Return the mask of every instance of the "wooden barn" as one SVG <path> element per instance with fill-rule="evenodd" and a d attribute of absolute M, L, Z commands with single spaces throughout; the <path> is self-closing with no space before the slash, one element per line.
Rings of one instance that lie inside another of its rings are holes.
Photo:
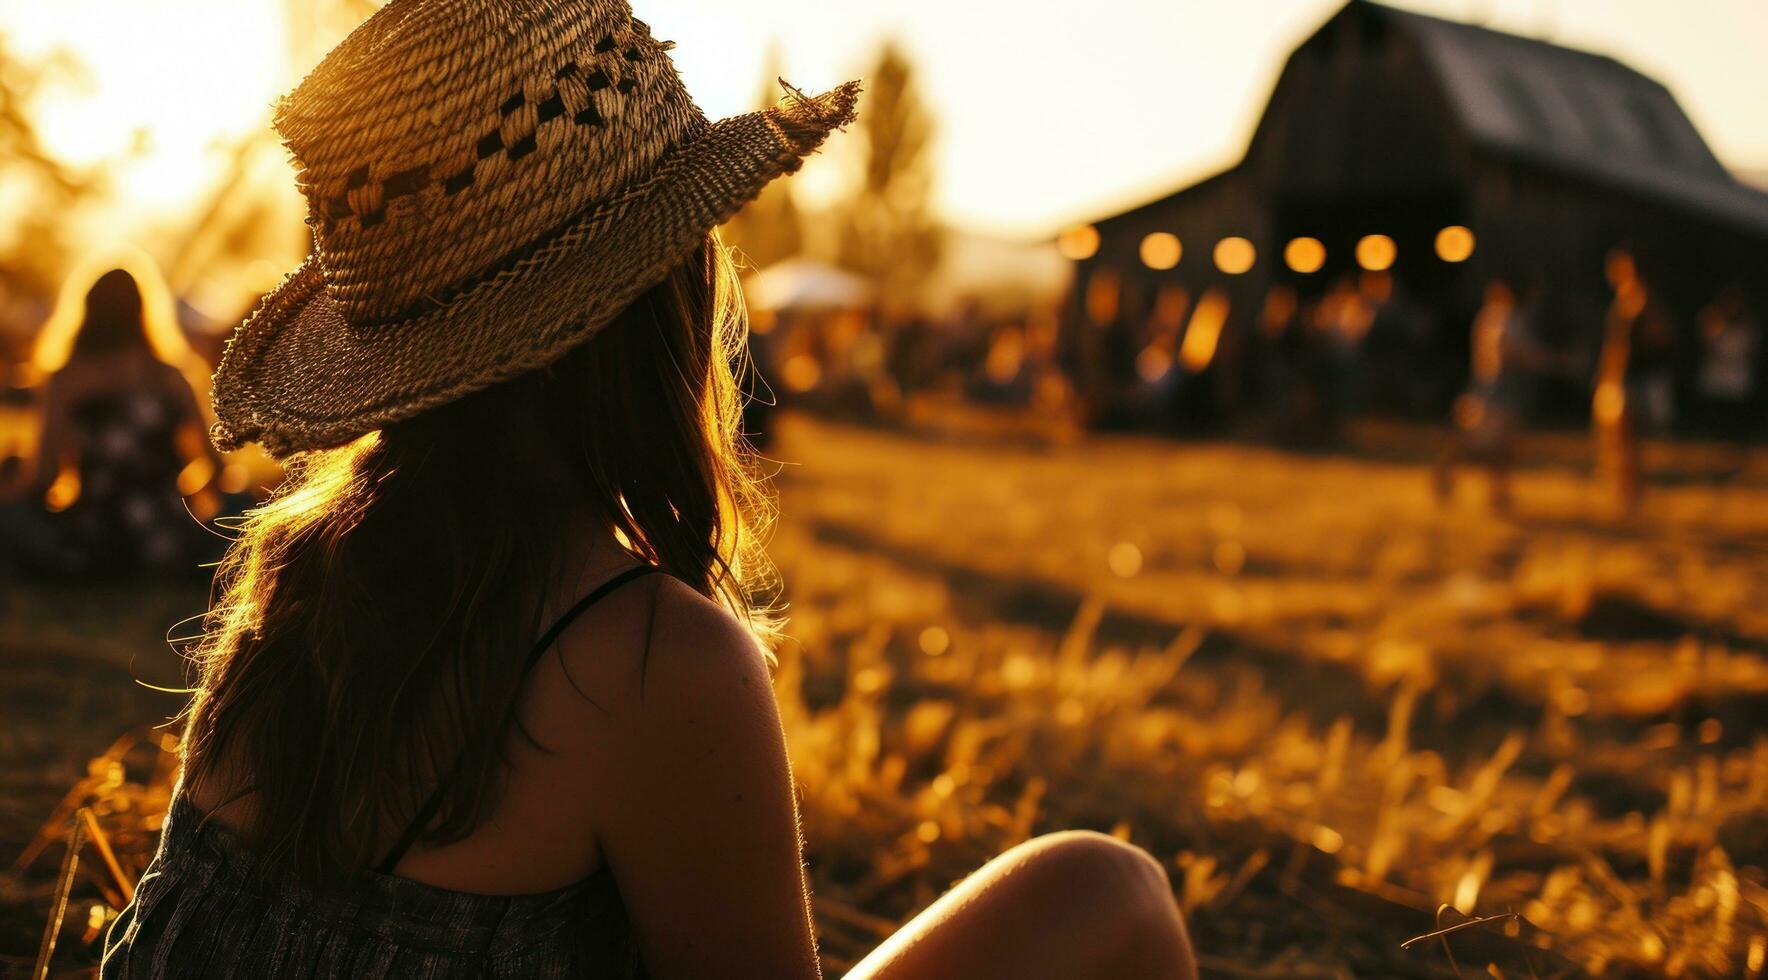
<path fill-rule="evenodd" d="M 1105 422 L 1233 422 L 1265 412 L 1304 374 L 1335 409 L 1442 418 L 1468 376 L 1470 326 L 1499 283 L 1528 313 L 1533 331 L 1554 353 L 1538 415 L 1547 421 L 1574 422 L 1589 411 L 1591 383 L 1620 290 L 1648 297 L 1654 340 L 1635 351 L 1628 372 L 1659 378 L 1664 427 L 1696 432 L 1711 417 L 1768 419 L 1768 194 L 1739 183 L 1719 162 L 1665 86 L 1611 58 L 1357 0 L 1352 0 L 1290 55 L 1241 163 L 1187 189 L 1063 234 L 1060 245 L 1077 267 L 1064 344 L 1081 389 Z"/>

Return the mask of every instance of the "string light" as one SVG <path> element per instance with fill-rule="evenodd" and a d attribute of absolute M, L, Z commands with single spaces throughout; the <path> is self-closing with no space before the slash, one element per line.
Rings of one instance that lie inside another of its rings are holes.
<path fill-rule="evenodd" d="M 1243 274 L 1251 269 L 1256 261 L 1256 248 L 1246 237 L 1231 236 L 1218 241 L 1214 251 L 1214 260 L 1219 270 L 1226 274 L 1233 275 Z"/>
<path fill-rule="evenodd" d="M 1284 251 L 1285 262 L 1291 270 L 1301 274 L 1311 274 L 1323 267 L 1327 255 L 1325 247 L 1318 239 L 1304 236 L 1290 240 Z"/>
<path fill-rule="evenodd" d="M 1451 225 L 1439 230 L 1435 240 L 1436 254 L 1444 261 L 1450 263 L 1459 263 L 1467 260 L 1474 252 L 1476 245 L 1476 239 L 1471 229 L 1460 225 Z"/>
<path fill-rule="evenodd" d="M 1144 264 L 1157 271 L 1170 270 L 1178 264 L 1182 256 L 1182 244 L 1177 236 L 1167 232 L 1156 232 L 1145 236 L 1140 247 L 1140 256 Z"/>
<path fill-rule="evenodd" d="M 1099 250 L 1101 238 L 1097 229 L 1089 224 L 1065 230 L 1058 238 L 1058 248 L 1063 257 L 1073 261 L 1082 261 L 1092 258 Z"/>
<path fill-rule="evenodd" d="M 1364 236 L 1357 244 L 1355 255 L 1360 266 L 1369 271 L 1384 271 L 1392 267 L 1397 255 L 1397 248 L 1392 237 L 1380 234 Z"/>

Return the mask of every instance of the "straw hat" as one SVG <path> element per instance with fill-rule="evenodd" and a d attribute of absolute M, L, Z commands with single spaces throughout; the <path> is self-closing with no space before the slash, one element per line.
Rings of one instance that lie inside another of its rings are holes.
<path fill-rule="evenodd" d="M 859 85 L 851 82 L 817 98 L 792 91 L 779 107 L 712 123 L 694 105 L 666 54 L 674 45 L 656 40 L 623 0 L 392 0 L 348 37 L 277 107 L 276 126 L 296 160 L 314 231 L 314 251 L 234 333 L 214 379 L 215 443 L 225 450 L 256 440 L 276 455 L 333 446 L 552 361 L 583 341 L 666 275 L 709 233 L 853 118 Z"/>

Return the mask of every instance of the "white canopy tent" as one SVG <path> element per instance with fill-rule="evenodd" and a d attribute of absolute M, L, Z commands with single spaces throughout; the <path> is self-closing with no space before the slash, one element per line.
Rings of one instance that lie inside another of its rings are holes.
<path fill-rule="evenodd" d="M 873 301 L 873 288 L 863 278 L 834 266 L 807 258 L 793 258 L 775 264 L 748 277 L 745 281 L 745 293 L 751 308 L 775 312 L 807 312 L 864 309 Z"/>

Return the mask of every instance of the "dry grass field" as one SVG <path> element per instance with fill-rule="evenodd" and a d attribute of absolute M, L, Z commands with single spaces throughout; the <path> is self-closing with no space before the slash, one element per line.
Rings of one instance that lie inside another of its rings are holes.
<path fill-rule="evenodd" d="M 1148 847 L 1167 867 L 1209 974 L 1223 977 L 1760 976 L 1768 940 L 1768 459 L 1741 456 L 1697 480 L 1658 480 L 1637 520 L 1606 517 L 1578 466 L 1538 465 L 1518 475 L 1514 518 L 1492 518 L 1472 493 L 1439 511 L 1423 464 L 1122 438 L 1045 445 L 857 429 L 788 417 L 775 448 L 783 516 L 773 546 L 792 616 L 777 681 L 799 782 L 826 961 L 835 976 L 893 927 L 990 855 L 1034 833 L 1073 826 L 1101 829 Z M 0 601 L 0 693 L 10 723 L 0 730 L 0 850 L 15 853 L 117 734 L 175 711 L 178 700 L 132 682 L 176 683 L 179 670 L 161 640 L 171 622 L 200 608 L 202 593 L 170 588 L 72 595 L 9 586 Z M 0 970 L 24 968 L 34 952 L 60 849 L 52 848 L 27 871 L 0 874 Z M 99 878 L 81 879 L 57 967 L 87 964 Z M 1470 920 L 1491 920 L 1402 949 L 1404 941 Z M 138 795 L 113 820 L 138 819 L 153 797 Z M 136 752 L 127 778 L 141 780 L 151 760 Z"/>

